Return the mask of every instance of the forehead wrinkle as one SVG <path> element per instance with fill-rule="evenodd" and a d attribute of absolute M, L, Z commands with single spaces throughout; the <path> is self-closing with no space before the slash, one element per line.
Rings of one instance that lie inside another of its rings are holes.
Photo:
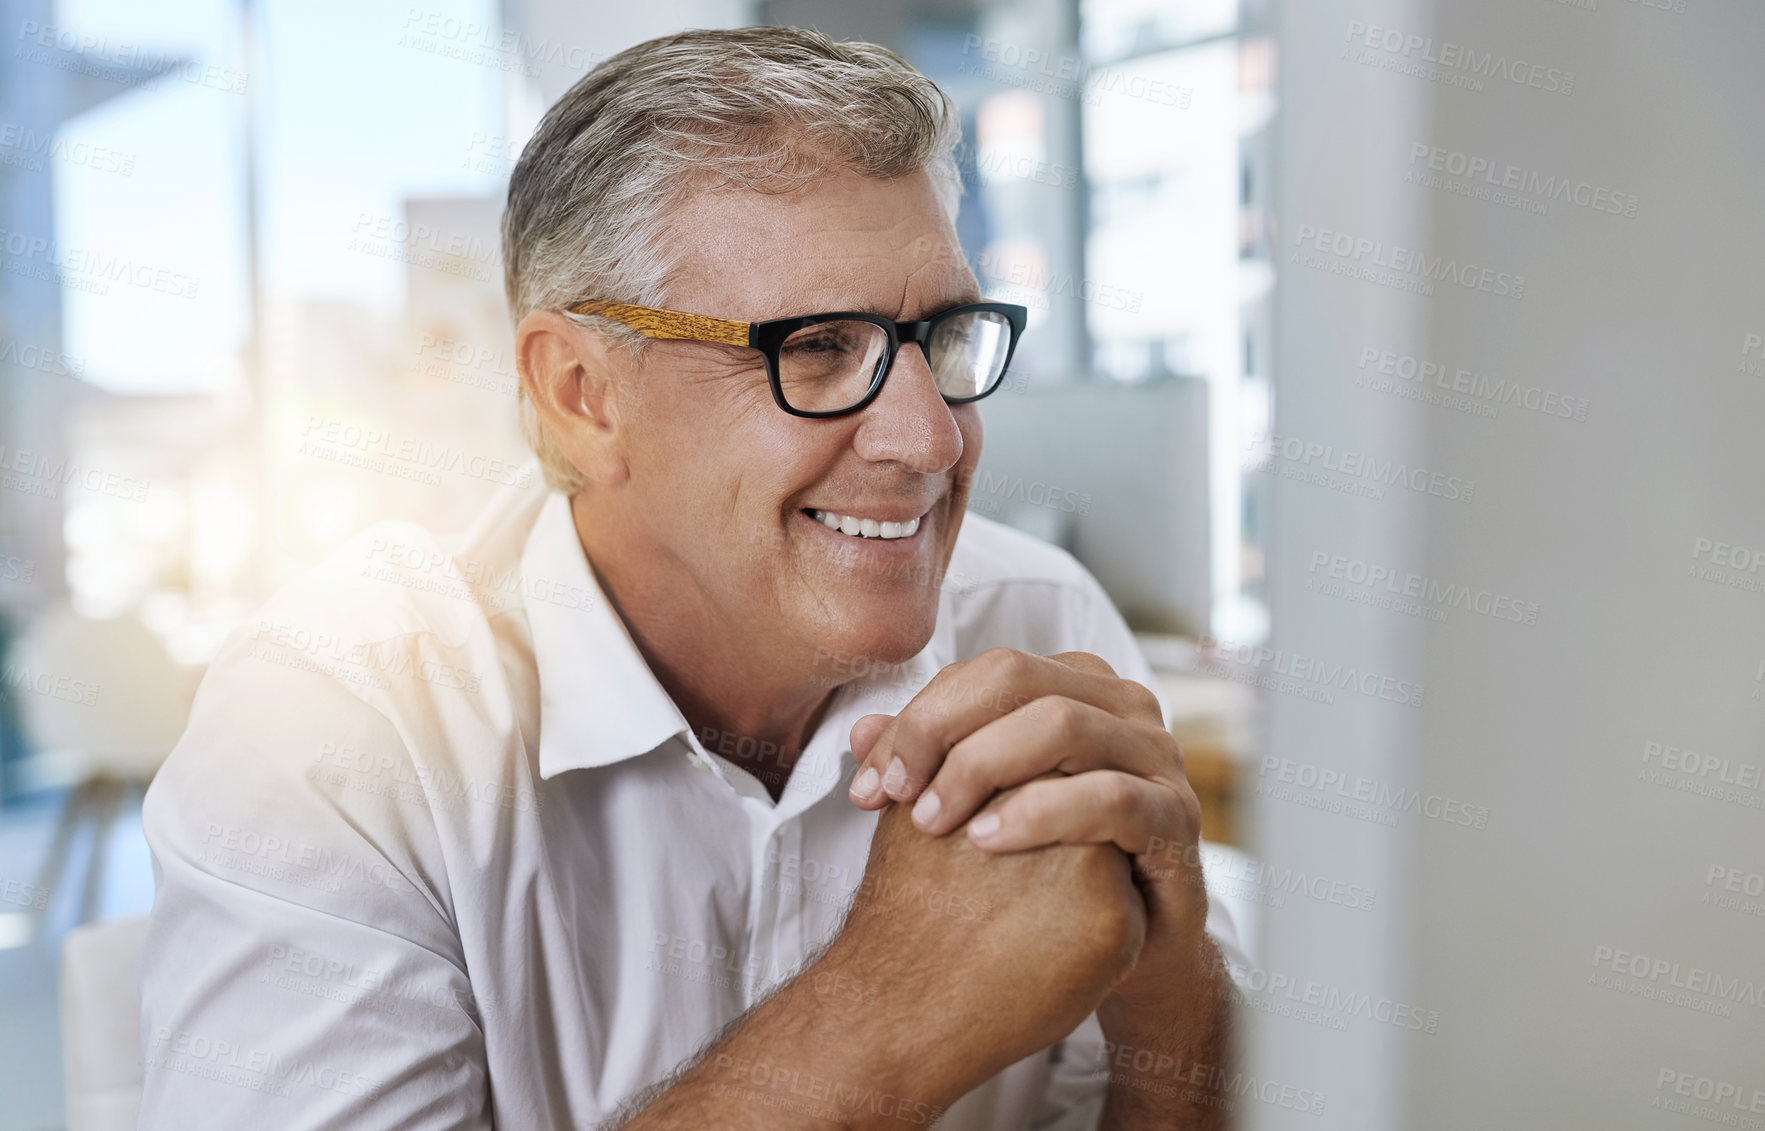
<path fill-rule="evenodd" d="M 862 268 L 879 264 L 893 273 L 899 271 L 903 252 L 911 250 L 917 237 L 910 234 L 920 217 L 906 215 L 887 228 L 866 229 L 830 221 L 827 217 L 817 217 L 817 224 L 809 231 L 790 231 L 762 245 L 761 264 L 782 268 L 794 291 L 830 291 L 849 285 L 854 260 Z M 828 236 L 826 251 L 835 251 L 842 256 L 842 263 L 826 268 L 826 259 L 810 258 L 806 264 L 802 249 L 818 236 Z M 749 264 L 755 259 L 751 251 L 746 258 Z"/>
<path fill-rule="evenodd" d="M 854 262 L 841 263 L 837 278 L 822 280 L 804 278 L 800 269 L 783 292 L 783 301 L 790 305 L 777 316 L 784 317 L 840 310 L 862 311 L 900 320 L 919 319 L 951 307 L 981 299 L 978 284 L 962 256 L 934 252 L 906 265 L 894 251 L 881 250 L 854 256 L 857 271 L 874 282 L 874 300 L 853 286 Z M 901 281 L 899 291 L 892 301 L 879 298 L 888 279 L 898 274 Z M 874 263 L 882 269 L 867 273 L 864 265 Z"/>
<path fill-rule="evenodd" d="M 711 247 L 728 253 L 730 258 L 752 261 L 757 249 L 766 258 L 775 259 L 804 240 L 826 235 L 883 234 L 914 224 L 921 216 L 910 212 L 886 226 L 877 209 L 865 207 L 864 203 L 829 199 L 809 187 L 793 194 L 765 194 L 750 190 L 696 193 L 680 203 L 675 212 L 674 233 L 692 232 L 692 242 L 700 251 Z M 816 197 L 809 208 L 798 207 L 810 197 Z"/>
<path fill-rule="evenodd" d="M 681 252 L 669 289 L 672 298 L 696 291 L 714 291 L 720 298 L 743 304 L 743 309 L 688 311 L 752 321 L 842 309 L 864 310 L 900 318 L 904 302 L 887 309 L 884 289 L 893 298 L 894 280 L 905 278 L 903 291 L 911 291 L 913 277 L 949 258 L 967 268 L 960 255 L 950 256 L 942 213 L 874 207 L 874 201 L 815 198 L 812 185 L 801 193 L 772 195 L 749 191 L 694 193 L 680 204 L 672 241 Z M 770 293 L 755 293 L 755 284 L 774 283 Z M 828 245 L 805 252 L 805 242 Z M 929 234 L 931 247 L 919 254 Z M 732 278 L 748 285 L 729 287 Z"/>
<path fill-rule="evenodd" d="M 951 270 L 949 279 L 934 278 L 923 286 L 928 295 L 909 310 L 909 296 L 914 292 L 916 280 L 926 271 L 934 271 L 946 265 L 942 257 L 933 257 L 910 269 L 904 284 L 899 311 L 895 316 L 898 320 L 920 320 L 951 307 L 981 300 L 981 295 L 977 281 L 964 263 L 964 270 Z"/>

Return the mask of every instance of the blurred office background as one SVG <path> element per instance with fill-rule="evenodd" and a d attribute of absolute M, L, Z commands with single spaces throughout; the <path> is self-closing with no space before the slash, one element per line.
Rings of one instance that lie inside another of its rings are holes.
<path fill-rule="evenodd" d="M 789 22 L 892 46 L 954 95 L 964 117 L 962 243 L 989 296 L 1032 308 L 1008 388 L 986 404 L 987 450 L 970 508 L 1068 547 L 1102 579 L 1157 665 L 1215 841 L 1238 848 L 1223 883 L 1251 911 L 1240 1125 L 1261 1128 L 1681 1127 L 1715 1119 L 1765 1088 L 1764 596 L 1765 273 L 1761 273 L 1765 12 L 1713 0 L 680 0 L 654 5 L 473 0 L 368 5 L 275 0 L 0 0 L 0 778 L 0 1129 L 66 1127 L 58 976 L 70 929 L 142 915 L 152 898 L 138 802 L 216 645 L 276 585 L 382 517 L 457 530 L 524 459 L 496 230 L 508 174 L 543 110 L 594 64 L 630 44 L 683 27 Z"/>

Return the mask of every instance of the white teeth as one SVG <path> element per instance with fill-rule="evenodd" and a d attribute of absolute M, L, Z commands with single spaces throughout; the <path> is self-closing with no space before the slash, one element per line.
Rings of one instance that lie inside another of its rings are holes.
<path fill-rule="evenodd" d="M 810 515 L 830 528 L 838 530 L 848 535 L 886 540 L 893 540 L 912 536 L 919 528 L 921 519 L 916 517 L 905 522 L 882 522 L 872 519 L 837 514 L 813 509 Z"/>

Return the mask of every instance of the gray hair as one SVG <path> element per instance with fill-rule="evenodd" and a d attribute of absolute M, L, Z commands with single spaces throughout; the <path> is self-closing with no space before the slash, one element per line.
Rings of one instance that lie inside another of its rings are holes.
<path fill-rule="evenodd" d="M 900 56 L 872 43 L 835 41 L 817 31 L 789 27 L 757 27 L 729 30 L 694 30 L 657 38 L 620 52 L 586 74 L 545 114 L 512 173 L 501 233 L 506 296 L 516 325 L 532 311 L 563 308 L 589 298 L 661 307 L 674 262 L 666 231 L 667 212 L 692 190 L 733 188 L 785 193 L 831 170 L 848 169 L 885 180 L 927 170 L 945 210 L 954 217 L 962 187 L 951 151 L 960 140 L 960 122 L 950 98 Z M 570 496 L 582 488 L 583 478 L 551 440 L 523 388 L 520 395 L 521 431 L 540 459 L 548 486 Z M 636 351 L 644 340 L 620 323 L 594 316 L 567 315 L 579 324 L 605 330 Z"/>

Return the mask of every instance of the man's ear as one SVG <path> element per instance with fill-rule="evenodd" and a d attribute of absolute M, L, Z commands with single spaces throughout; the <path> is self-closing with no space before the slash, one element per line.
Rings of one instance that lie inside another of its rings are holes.
<path fill-rule="evenodd" d="M 555 446 L 589 481 L 610 486 L 624 481 L 630 473 L 624 454 L 625 436 L 610 393 L 614 367 L 624 360 L 616 356 L 605 335 L 579 326 L 561 313 L 547 310 L 530 313 L 516 329 L 515 357 L 522 387 Z"/>

